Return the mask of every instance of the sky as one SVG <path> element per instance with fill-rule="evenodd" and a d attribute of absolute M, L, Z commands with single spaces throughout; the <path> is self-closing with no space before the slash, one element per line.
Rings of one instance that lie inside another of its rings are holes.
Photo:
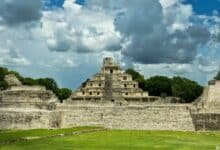
<path fill-rule="evenodd" d="M 156 75 L 162 75 L 170 77 L 177 76 L 182 76 L 196 81 L 203 85 L 213 78 L 220 68 L 220 0 L 112 0 L 36 0 L 32 1 L 28 0 L 2 0 L 0 4 L 0 65 L 19 72 L 24 76 L 36 78 L 43 77 L 52 77 L 57 81 L 60 87 L 67 87 L 73 89 L 79 87 L 81 83 L 99 71 L 102 65 L 102 58 L 111 56 L 122 65 L 123 69 L 132 68 L 142 73 L 147 78 Z"/>

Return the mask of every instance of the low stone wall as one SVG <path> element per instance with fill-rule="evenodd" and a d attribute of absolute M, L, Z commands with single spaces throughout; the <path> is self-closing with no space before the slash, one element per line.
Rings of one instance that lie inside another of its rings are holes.
<path fill-rule="evenodd" d="M 63 128 L 77 126 L 102 126 L 107 128 L 118 129 L 123 129 L 146 130 L 186 130 L 191 131 L 195 130 L 194 127 L 188 106 L 184 105 L 175 105 L 169 106 L 165 105 L 159 106 L 108 106 L 110 107 L 105 106 L 101 107 L 87 106 L 63 106 L 65 105 L 57 107 L 60 109 L 60 113 L 62 120 L 60 126 Z"/>
<path fill-rule="evenodd" d="M 89 106 L 59 105 L 57 109 L 49 111 L 50 110 L 24 109 L 0 109 L 0 129 L 22 129 L 45 128 L 64 128 L 76 126 L 102 126 L 107 128 L 118 129 L 152 130 L 194 130 L 194 126 L 187 106 L 122 106 L 100 106 L 102 107 Z"/>
<path fill-rule="evenodd" d="M 215 130 L 220 130 L 220 113 L 194 113 L 196 114 L 192 114 L 193 122 L 195 126 L 196 131 L 197 130 L 201 130 L 205 131 L 210 130 L 217 131 Z"/>
<path fill-rule="evenodd" d="M 89 105 L 85 106 L 65 104 L 58 104 L 56 109 L 49 110 L 43 109 L 36 109 L 14 108 L 0 108 L 0 129 L 24 129 L 47 128 L 65 128 L 77 126 L 100 126 L 113 129 L 121 129 L 144 130 L 179 130 L 183 131 L 208 130 L 220 130 L 220 113 L 196 112 L 191 113 L 191 105 L 149 105 L 139 106 L 135 105 L 131 106 L 117 106 L 109 105 L 99 106 Z"/>
<path fill-rule="evenodd" d="M 50 119 L 51 113 L 50 111 L 40 110 L 42 111 L 36 110 L 24 110 L 18 109 L 0 109 L 0 129 L 25 129 L 44 128 L 50 128 Z"/>

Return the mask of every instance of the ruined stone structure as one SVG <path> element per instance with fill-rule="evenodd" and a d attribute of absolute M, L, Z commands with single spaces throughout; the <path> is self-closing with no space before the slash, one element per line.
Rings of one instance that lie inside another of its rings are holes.
<path fill-rule="evenodd" d="M 12 75 L 6 76 L 6 81 L 12 86 L 8 89 L 0 92 L 0 129 L 21 129 L 44 128 L 63 128 L 77 126 L 102 126 L 107 128 L 120 129 L 125 129 L 160 130 L 185 130 L 189 131 L 200 130 L 220 130 L 220 81 L 216 81 L 206 87 L 202 96 L 195 102 L 191 104 L 165 103 L 160 103 L 160 98 L 149 96 L 147 92 L 144 92 L 138 88 L 138 83 L 132 80 L 131 76 L 123 72 L 118 64 L 113 62 L 112 58 L 104 58 L 103 65 L 101 71 L 85 82 L 75 91 L 72 94 L 70 98 L 63 103 L 59 103 L 55 95 L 51 92 L 40 86 L 24 86 Z"/>
<path fill-rule="evenodd" d="M 7 82 L 9 86 L 21 86 L 22 84 L 16 77 L 14 74 L 10 74 L 5 76 L 5 81 Z"/>
<path fill-rule="evenodd" d="M 205 88 L 203 94 L 200 99 L 198 99 L 195 103 L 195 107 L 197 108 L 192 109 L 192 116 L 197 131 L 198 130 L 220 130 L 220 81 L 210 81 L 209 84 L 209 86 Z"/>
<path fill-rule="evenodd" d="M 17 78 L 13 75 L 6 75 L 5 79 L 11 87 L 9 89 L 0 92 L 0 129 L 18 129 L 41 128 L 46 128 L 50 127 L 55 126 L 56 123 L 50 122 L 51 119 L 49 119 L 53 114 L 56 107 L 56 102 L 58 101 L 56 97 L 52 92 L 45 89 L 45 87 L 39 86 L 25 86 L 21 84 Z"/>
<path fill-rule="evenodd" d="M 73 102 L 85 100 L 89 101 L 93 100 L 97 102 L 115 102 L 119 104 L 125 103 L 125 101 L 134 100 L 141 101 L 148 100 L 148 96 L 149 97 L 147 92 L 143 92 L 139 87 L 138 89 L 138 84 L 137 82 L 132 80 L 132 76 L 128 74 L 123 72 L 120 67 L 119 64 L 115 63 L 112 58 L 106 57 L 103 62 L 103 66 L 100 73 L 95 74 L 91 79 L 83 83 L 81 87 L 74 92 L 71 97 L 71 98 Z"/>

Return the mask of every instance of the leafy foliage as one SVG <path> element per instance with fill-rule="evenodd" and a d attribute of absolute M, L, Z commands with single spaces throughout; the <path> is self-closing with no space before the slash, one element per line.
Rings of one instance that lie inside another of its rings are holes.
<path fill-rule="evenodd" d="M 220 80 L 220 70 L 217 75 L 216 75 L 214 79 L 216 80 Z"/>
<path fill-rule="evenodd" d="M 0 80 L 0 91 L 3 90 L 7 89 L 8 87 L 8 83 L 6 81 L 2 80 Z"/>
<path fill-rule="evenodd" d="M 40 85 L 45 86 L 47 90 L 53 90 L 51 91 L 55 92 L 59 89 L 58 88 L 57 84 L 55 80 L 51 78 L 39 78 L 41 79 L 37 79 L 37 83 Z"/>
<path fill-rule="evenodd" d="M 30 86 L 34 85 L 38 85 L 38 83 L 35 79 L 29 78 L 22 78 L 22 84 L 26 85 L 30 85 Z"/>
<path fill-rule="evenodd" d="M 9 74 L 8 73 L 8 69 L 6 68 L 0 67 L 0 91 L 3 90 L 4 90 L 8 88 L 8 84 L 7 83 L 4 79 L 5 75 Z"/>
<path fill-rule="evenodd" d="M 198 98 L 202 93 L 204 88 L 194 81 L 192 81 L 188 79 L 180 77 L 169 78 L 164 76 L 155 76 L 145 80 L 143 76 L 139 73 L 132 69 L 128 69 L 126 72 L 132 75 L 133 79 L 134 79 L 139 82 L 140 85 L 140 82 L 142 86 L 138 86 L 141 88 L 145 91 L 149 91 L 149 95 L 156 96 L 163 96 L 161 97 L 169 96 L 180 97 L 182 100 L 182 102 L 187 102 L 185 103 L 191 102 Z"/>
<path fill-rule="evenodd" d="M 159 96 L 172 96 L 172 80 L 170 78 L 162 76 L 155 76 L 153 77 L 152 77 L 146 80 L 145 84 L 146 88 L 146 89 L 149 93 L 150 95 Z"/>
<path fill-rule="evenodd" d="M 8 69 L 6 68 L 0 67 L 0 79 L 1 81 L 4 80 L 5 75 L 9 74 L 8 73 Z"/>
<path fill-rule="evenodd" d="M 173 79 L 172 88 L 172 92 L 173 96 L 179 97 L 183 99 L 184 101 L 182 102 L 191 102 L 193 101 L 201 95 L 203 91 L 203 87 L 199 85 L 195 82 L 185 78 L 179 77 L 174 77 Z"/>
<path fill-rule="evenodd" d="M 66 88 L 60 88 L 62 89 L 58 89 L 56 94 L 60 100 L 61 102 L 69 97 L 70 97 L 70 96 L 72 92 L 70 89 Z"/>

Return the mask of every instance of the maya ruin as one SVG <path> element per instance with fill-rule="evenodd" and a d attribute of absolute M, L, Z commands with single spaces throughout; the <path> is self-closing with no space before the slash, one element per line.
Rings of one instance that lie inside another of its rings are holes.
<path fill-rule="evenodd" d="M 100 126 L 108 128 L 117 129 L 173 130 L 195 131 L 200 130 L 220 130 L 220 81 L 213 81 L 205 89 L 202 96 L 194 102 L 189 104 L 173 103 L 172 101 L 162 102 L 160 101 L 161 97 L 149 96 L 147 92 L 143 92 L 138 86 L 137 82 L 132 80 L 131 75 L 125 73 L 115 61 L 112 58 L 108 57 L 103 59 L 103 65 L 100 71 L 85 82 L 76 90 L 72 94 L 70 98 L 64 101 L 64 103 L 60 103 L 55 95 L 51 92 L 40 86 L 25 86 L 13 75 L 7 75 L 5 78 L 11 88 L 0 92 L 0 129 L 22 129 L 45 128 L 62 128 L 78 126 Z"/>

